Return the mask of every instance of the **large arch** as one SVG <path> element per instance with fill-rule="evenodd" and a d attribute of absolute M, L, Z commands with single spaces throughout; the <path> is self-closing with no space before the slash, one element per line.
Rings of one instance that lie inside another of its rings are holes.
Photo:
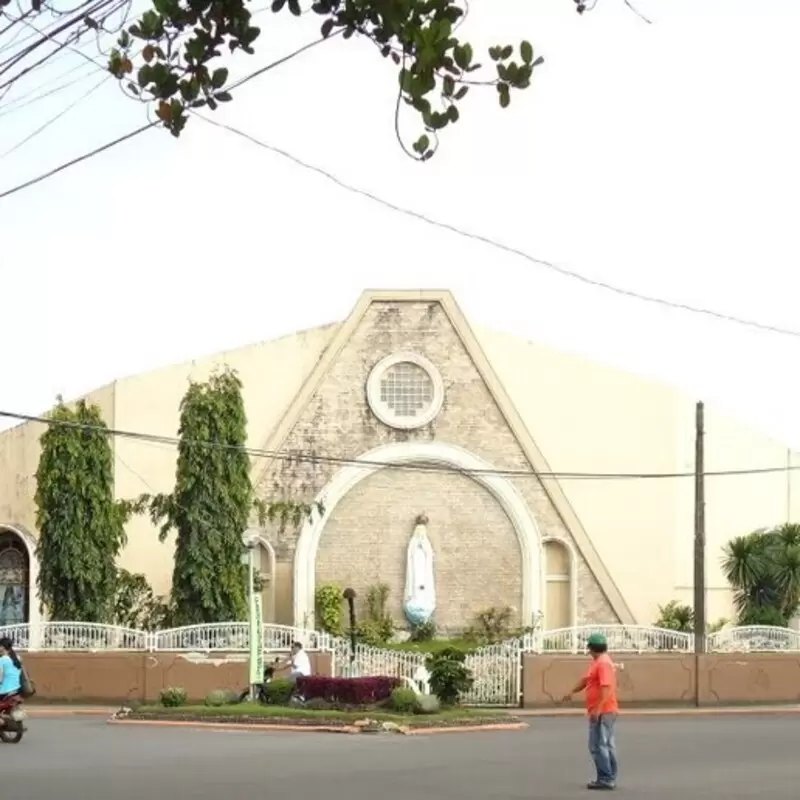
<path fill-rule="evenodd" d="M 42 620 L 38 591 L 39 564 L 36 554 L 36 540 L 25 530 L 19 526 L 13 524 L 0 521 L 0 533 L 9 533 L 15 536 L 24 548 L 27 554 L 28 575 L 27 608 L 27 621 L 30 625 L 33 634 L 32 639 L 36 639 L 38 625 Z"/>
<path fill-rule="evenodd" d="M 508 478 L 494 473 L 495 468 L 483 459 L 457 446 L 439 442 L 403 442 L 379 447 L 359 457 L 359 463 L 346 466 L 340 469 L 315 500 L 323 504 L 324 513 L 305 522 L 299 535 L 294 561 L 294 624 L 300 626 L 314 612 L 316 584 L 316 559 L 322 532 L 339 502 L 361 481 L 388 465 L 415 464 L 439 465 L 470 473 L 470 477 L 490 492 L 503 509 L 513 526 L 519 542 L 522 564 L 522 622 L 528 626 L 542 607 L 543 568 L 541 539 L 535 520 L 522 496 Z"/>

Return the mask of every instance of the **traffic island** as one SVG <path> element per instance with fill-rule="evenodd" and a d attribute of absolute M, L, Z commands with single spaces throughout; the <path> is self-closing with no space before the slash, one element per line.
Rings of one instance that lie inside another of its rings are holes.
<path fill-rule="evenodd" d="M 359 734 L 392 734 L 413 735 L 452 732 L 510 731 L 521 730 L 528 727 L 520 718 L 502 711 L 487 711 L 475 709 L 448 709 L 432 714 L 401 714 L 372 709 L 348 710 L 311 710 L 301 708 L 243 704 L 222 707 L 190 706 L 170 708 L 159 706 L 144 706 L 134 710 L 122 708 L 109 719 L 110 724 L 146 725 L 235 730 L 270 730 Z"/>

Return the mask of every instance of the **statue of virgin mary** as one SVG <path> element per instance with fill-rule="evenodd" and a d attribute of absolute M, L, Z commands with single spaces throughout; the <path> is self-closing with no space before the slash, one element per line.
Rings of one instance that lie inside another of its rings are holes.
<path fill-rule="evenodd" d="M 418 625 L 430 620 L 436 608 L 436 600 L 433 550 L 427 534 L 428 519 L 424 514 L 417 517 L 415 527 L 408 546 L 404 602 L 404 612 L 411 625 Z"/>

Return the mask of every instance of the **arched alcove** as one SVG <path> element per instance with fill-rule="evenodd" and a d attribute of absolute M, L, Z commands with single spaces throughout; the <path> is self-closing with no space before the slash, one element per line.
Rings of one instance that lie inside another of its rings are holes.
<path fill-rule="evenodd" d="M 29 622 L 31 602 L 31 572 L 30 555 L 25 542 L 19 534 L 9 528 L 0 528 L 0 628 Z"/>
<path fill-rule="evenodd" d="M 459 447 L 441 442 L 404 442 L 382 446 L 360 456 L 357 464 L 345 466 L 337 472 L 315 499 L 324 506 L 324 513 L 306 521 L 298 539 L 294 562 L 294 617 L 296 625 L 301 626 L 313 614 L 316 585 L 315 565 L 321 535 L 336 506 L 353 488 L 370 475 L 388 465 L 415 464 L 442 465 L 461 471 L 492 494 L 511 522 L 519 542 L 521 557 L 522 591 L 521 619 L 529 625 L 543 605 L 543 573 L 541 557 L 541 539 L 533 514 L 512 481 L 497 472 L 491 464 L 478 456 Z"/>

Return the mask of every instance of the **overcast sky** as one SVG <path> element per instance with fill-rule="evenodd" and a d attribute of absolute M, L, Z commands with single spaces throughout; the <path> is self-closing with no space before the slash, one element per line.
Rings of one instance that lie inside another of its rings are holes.
<path fill-rule="evenodd" d="M 797 226 L 800 167 L 798 99 L 800 4 L 791 0 L 634 0 L 654 24 L 647 25 L 618 0 L 600 0 L 592 13 L 579 18 L 571 0 L 471 0 L 471 13 L 461 32 L 478 46 L 528 38 L 545 61 L 532 86 L 501 113 L 492 91 L 472 94 L 463 104 L 461 123 L 444 133 L 440 153 L 424 166 L 404 157 L 393 135 L 394 70 L 365 42 L 329 41 L 249 84 L 215 117 L 385 199 L 591 277 L 630 290 L 800 331 Z M 364 288 L 450 287 L 472 320 L 668 382 L 795 445 L 800 445 L 800 339 L 655 306 L 588 286 L 501 250 L 401 215 L 224 130 L 193 119 L 179 142 L 160 130 L 148 133 L 0 203 L 0 281 L 3 315 L 1 408 L 34 414 L 50 406 L 58 392 L 71 398 L 112 379 L 344 318 Z M 13 154 L 1 155 L 103 80 L 103 73 L 70 53 L 15 88 L 0 105 L 0 192 L 142 124 L 145 112 L 108 81 Z M 244 74 L 316 37 L 319 23 L 312 13 L 298 21 L 266 12 L 257 17 L 265 29 L 256 57 L 236 56 L 234 74 Z M 39 102 L 24 104 L 32 96 L 83 75 L 82 81 Z M 413 136 L 415 119 L 407 117 L 402 126 Z"/>

